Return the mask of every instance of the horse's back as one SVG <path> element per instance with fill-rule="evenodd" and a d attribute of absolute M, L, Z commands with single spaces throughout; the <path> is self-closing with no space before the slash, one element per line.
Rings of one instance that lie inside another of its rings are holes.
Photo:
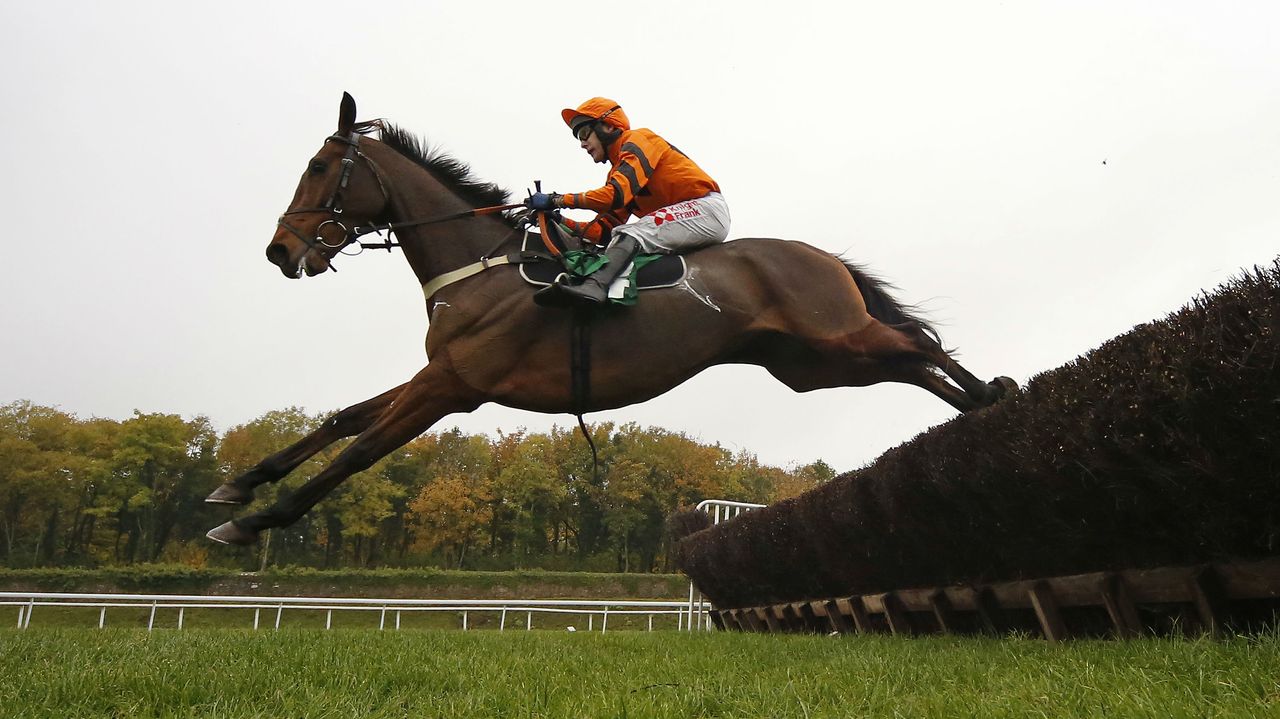
<path fill-rule="evenodd" d="M 685 256 L 694 271 L 710 281 L 722 276 L 736 284 L 751 281 L 767 284 L 817 283 L 824 286 L 832 283 L 847 288 L 852 285 L 849 272 L 841 259 L 832 254 L 801 241 L 772 238 L 738 238 L 697 250 Z"/>
<path fill-rule="evenodd" d="M 802 241 L 777 238 L 761 238 L 750 237 L 733 239 L 697 250 L 693 255 L 710 254 L 723 254 L 733 255 L 744 253 L 750 256 L 816 256 L 835 257 L 831 254 Z"/>

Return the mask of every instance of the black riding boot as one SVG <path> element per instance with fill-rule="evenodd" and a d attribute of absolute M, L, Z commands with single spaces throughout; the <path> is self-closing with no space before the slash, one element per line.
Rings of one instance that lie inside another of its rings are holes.
<path fill-rule="evenodd" d="M 626 269 L 639 250 L 638 242 L 632 237 L 624 236 L 605 251 L 605 256 L 608 260 L 607 264 L 599 270 L 586 278 L 580 283 L 571 285 L 558 282 L 535 293 L 535 303 L 544 306 L 566 306 L 575 302 L 586 302 L 599 305 L 606 301 L 608 288 L 617 277 Z"/>

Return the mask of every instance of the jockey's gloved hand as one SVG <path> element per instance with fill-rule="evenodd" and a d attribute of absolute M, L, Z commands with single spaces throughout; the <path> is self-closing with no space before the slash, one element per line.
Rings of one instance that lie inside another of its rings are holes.
<path fill-rule="evenodd" d="M 534 210 L 552 210 L 558 207 L 559 194 L 553 193 L 544 193 L 538 192 L 530 195 L 524 202 L 525 206 Z"/>

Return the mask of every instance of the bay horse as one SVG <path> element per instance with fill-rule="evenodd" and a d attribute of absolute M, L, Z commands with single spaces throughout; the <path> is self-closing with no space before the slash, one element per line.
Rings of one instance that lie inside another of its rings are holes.
<path fill-rule="evenodd" d="M 381 121 L 356 123 L 356 101 L 344 92 L 337 128 L 310 161 L 265 253 L 289 279 L 322 274 L 350 238 L 350 225 L 405 224 L 395 231 L 408 262 L 427 295 L 426 366 L 409 381 L 337 413 L 314 432 L 217 488 L 205 501 L 223 504 L 249 504 L 256 486 L 280 479 L 339 438 L 356 437 L 327 468 L 274 506 L 229 521 L 207 533 L 215 541 L 243 545 L 255 543 L 263 530 L 292 524 L 343 481 L 418 436 L 449 414 L 471 412 L 486 402 L 546 413 L 598 411 L 645 401 L 671 389 L 712 365 L 739 363 L 759 365 L 796 392 L 897 381 L 922 387 L 964 413 L 990 404 L 1017 385 L 1003 377 L 986 384 L 956 363 L 938 342 L 932 328 L 893 299 L 879 281 L 856 266 L 804 243 L 774 239 L 737 239 L 687 254 L 687 278 L 672 288 L 646 291 L 637 306 L 597 310 L 589 350 L 591 372 L 585 407 L 575 402 L 570 358 L 574 311 L 536 306 L 532 289 L 512 266 L 495 266 L 443 287 L 431 280 L 482 259 L 518 252 L 519 233 L 510 215 L 493 213 L 472 219 L 427 224 L 420 218 L 465 216 L 477 207 L 507 203 L 506 192 L 474 178 L 466 166 L 444 154 L 424 150 L 413 135 Z"/>

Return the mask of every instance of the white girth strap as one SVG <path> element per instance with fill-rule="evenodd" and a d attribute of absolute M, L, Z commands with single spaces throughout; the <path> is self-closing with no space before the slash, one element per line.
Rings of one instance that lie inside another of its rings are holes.
<path fill-rule="evenodd" d="M 509 264 L 510 260 L 508 255 L 490 258 L 483 258 L 478 262 L 438 276 L 425 283 L 422 287 L 425 299 L 429 300 L 433 294 L 448 285 L 467 278 L 493 267 Z"/>

